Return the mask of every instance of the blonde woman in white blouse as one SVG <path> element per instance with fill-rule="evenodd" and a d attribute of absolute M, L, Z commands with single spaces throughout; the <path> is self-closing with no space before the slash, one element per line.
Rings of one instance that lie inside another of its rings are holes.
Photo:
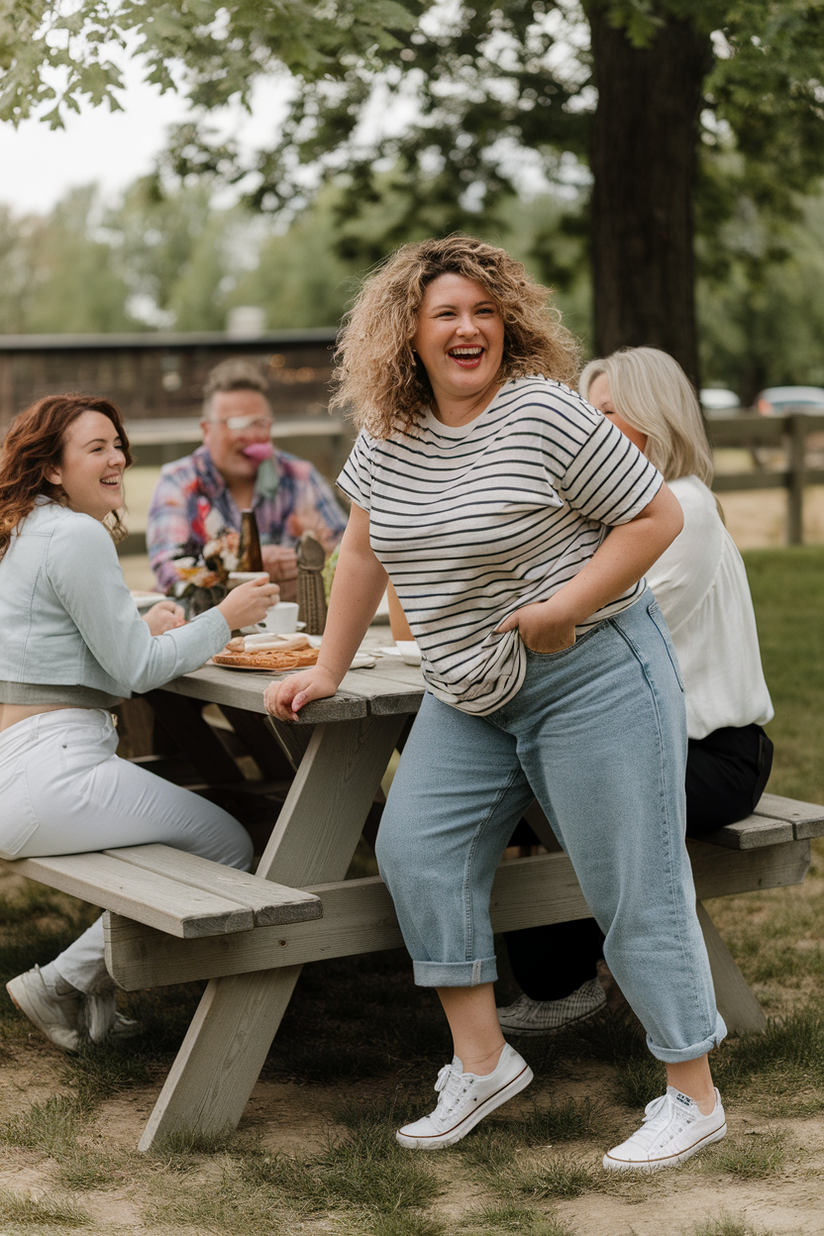
<path fill-rule="evenodd" d="M 645 575 L 669 626 L 684 681 L 689 743 L 686 776 L 687 834 L 699 835 L 748 816 L 764 792 L 772 764 L 772 744 L 762 728 L 774 715 L 762 668 L 754 612 L 744 564 L 710 491 L 712 462 L 696 394 L 679 365 L 667 353 L 641 346 L 589 362 L 581 374 L 578 391 L 628 437 L 661 472 L 684 512 L 683 529 Z M 506 936 L 513 972 L 524 993 L 514 1004 L 498 1012 L 503 1029 L 527 1035 L 548 1034 L 599 1012 L 606 1000 L 595 973 L 604 938 L 592 919 L 511 933 Z"/>

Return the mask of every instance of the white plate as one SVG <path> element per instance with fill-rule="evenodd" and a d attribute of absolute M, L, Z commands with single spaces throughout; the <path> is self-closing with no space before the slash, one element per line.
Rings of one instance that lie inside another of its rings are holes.
<path fill-rule="evenodd" d="M 421 666 L 421 655 L 420 650 L 413 641 L 403 641 L 393 646 L 380 647 L 377 651 L 383 655 L 391 658 L 403 660 L 407 664 L 413 666 Z"/>
<path fill-rule="evenodd" d="M 265 633 L 266 629 L 263 624 L 256 624 L 256 625 L 240 628 L 240 633 L 244 635 L 261 634 Z M 300 621 L 296 623 L 296 631 L 302 631 L 305 629 L 306 623 Z"/>
<path fill-rule="evenodd" d="M 239 665 L 220 664 L 211 659 L 207 663 L 221 669 L 235 670 L 268 674 L 278 674 L 298 672 L 298 670 L 311 667 L 296 667 L 295 669 L 281 670 L 268 669 L 264 667 Z M 348 669 L 374 668 L 376 664 L 375 656 L 363 653 L 357 653 Z"/>
<path fill-rule="evenodd" d="M 366 653 L 357 653 L 350 665 L 350 670 L 362 668 L 374 668 L 377 663 L 373 655 Z"/>
<path fill-rule="evenodd" d="M 420 666 L 421 662 L 421 653 L 416 641 L 396 641 L 396 646 L 402 658 L 407 665 Z"/>
<path fill-rule="evenodd" d="M 211 657 L 207 663 L 221 669 L 236 671 L 253 672 L 267 674 L 272 674 L 285 672 L 257 666 L 237 665 L 222 664 L 215 662 Z"/>

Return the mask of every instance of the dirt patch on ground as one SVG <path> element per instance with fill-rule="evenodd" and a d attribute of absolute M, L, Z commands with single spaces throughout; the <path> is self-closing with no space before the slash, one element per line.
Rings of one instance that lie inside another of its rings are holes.
<path fill-rule="evenodd" d="M 784 490 L 751 491 L 722 493 L 719 497 L 727 526 L 739 550 L 766 548 L 776 548 L 786 545 L 787 511 L 787 496 Z M 803 540 L 806 545 L 824 544 L 824 487 L 811 487 L 805 490 L 803 510 Z"/>
<path fill-rule="evenodd" d="M 771 1236 L 820 1236 L 824 1231 L 824 1120 L 818 1117 L 767 1119 L 744 1101 L 729 1110 L 729 1142 L 739 1144 L 781 1136 L 785 1150 L 784 1163 L 766 1179 L 738 1179 L 713 1167 L 713 1149 L 678 1170 L 640 1179 L 608 1176 L 599 1170 L 605 1142 L 591 1138 L 524 1150 L 518 1163 L 539 1169 L 558 1158 L 588 1168 L 608 1191 L 561 1200 L 522 1198 L 519 1203 L 536 1214 L 553 1215 L 575 1236 L 689 1236 L 697 1224 L 727 1216 Z M 218 1228 L 160 1225 L 147 1215 L 157 1176 L 165 1167 L 156 1157 L 135 1153 L 136 1144 L 160 1087 L 158 1083 L 137 1087 L 98 1106 L 81 1141 L 81 1151 L 93 1161 L 97 1151 L 111 1166 L 107 1184 L 72 1191 L 59 1182 L 63 1162 L 37 1150 L 3 1146 L 0 1189 L 38 1199 L 70 1199 L 83 1211 L 95 1233 L 187 1235 L 194 1231 L 214 1231 Z M 344 1133 L 335 1118 L 343 1099 L 358 1106 L 391 1096 L 394 1082 L 384 1079 L 329 1086 L 262 1079 L 255 1088 L 240 1127 L 241 1145 L 228 1153 L 241 1156 L 243 1137 L 270 1153 L 312 1158 Z M 13 1050 L 0 1062 L 0 1120 L 67 1091 L 61 1080 L 61 1056 L 34 1044 Z M 484 1206 L 502 1202 L 468 1177 L 459 1155 L 451 1150 L 431 1159 L 443 1190 L 427 1213 L 455 1232 Z M 500 1110 L 507 1122 L 526 1116 L 533 1105 L 610 1093 L 610 1067 L 591 1062 L 567 1078 L 549 1081 L 538 1076 L 532 1088 Z M 366 1231 L 328 1213 L 324 1218 L 309 1217 L 298 1227 L 280 1226 L 274 1214 L 267 1233 Z M 219 1153 L 194 1163 L 186 1185 L 196 1194 L 199 1182 L 222 1171 Z M 627 1128 L 627 1110 L 605 1105 L 605 1124 Z M 70 1228 L 28 1224 L 25 1230 L 44 1234 Z M 0 1234 L 19 1231 L 0 1222 Z"/>

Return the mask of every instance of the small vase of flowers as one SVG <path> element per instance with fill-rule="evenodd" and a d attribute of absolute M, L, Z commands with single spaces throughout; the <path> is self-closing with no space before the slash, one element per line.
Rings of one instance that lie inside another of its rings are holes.
<path fill-rule="evenodd" d="M 184 555 L 173 562 L 177 577 L 168 594 L 182 605 L 188 620 L 218 604 L 226 596 L 228 575 L 237 568 L 239 536 L 236 531 L 227 531 L 202 546 L 190 542 L 184 548 Z"/>

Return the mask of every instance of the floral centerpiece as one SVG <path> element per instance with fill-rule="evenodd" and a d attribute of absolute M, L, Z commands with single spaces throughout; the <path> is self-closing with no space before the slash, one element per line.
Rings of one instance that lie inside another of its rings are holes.
<path fill-rule="evenodd" d="M 219 603 L 225 596 L 229 573 L 237 568 L 238 559 L 239 533 L 230 529 L 202 545 L 190 541 L 183 549 L 188 552 L 173 562 L 177 578 L 168 593 L 182 604 L 189 619 Z"/>

